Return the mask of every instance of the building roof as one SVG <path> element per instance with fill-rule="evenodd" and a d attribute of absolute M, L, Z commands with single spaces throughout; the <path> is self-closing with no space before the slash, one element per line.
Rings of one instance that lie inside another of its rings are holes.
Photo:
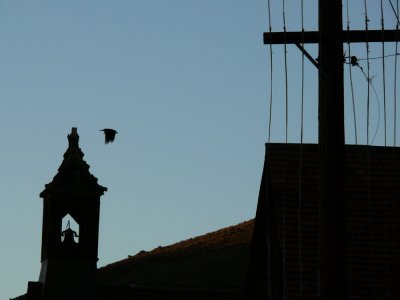
<path fill-rule="evenodd" d="M 51 182 L 45 185 L 45 189 L 41 192 L 40 197 L 45 197 L 50 192 L 62 192 L 75 193 L 73 192 L 96 194 L 101 195 L 108 189 L 102 186 L 97 183 L 98 179 L 90 173 L 89 169 L 90 167 L 83 158 L 84 154 L 79 147 L 79 136 L 77 132 L 77 128 L 72 128 L 71 132 L 68 136 L 68 148 L 64 154 L 64 158 L 56 174 Z"/>
<path fill-rule="evenodd" d="M 400 224 L 400 148 L 353 145 L 345 145 L 344 195 L 345 199 L 344 216 L 345 234 L 343 238 L 346 258 L 344 263 L 347 271 L 347 294 L 350 299 L 381 299 L 385 297 L 392 299 L 400 299 L 400 240 L 399 236 Z M 255 233 L 260 223 L 260 230 L 265 232 L 259 236 L 263 238 L 267 235 L 274 240 L 273 250 L 269 245 L 269 250 L 264 251 L 262 255 L 266 256 L 267 251 L 273 251 L 279 258 L 280 264 L 273 266 L 273 259 L 268 262 L 268 268 L 264 268 L 264 273 L 268 269 L 270 273 L 265 275 L 271 279 L 281 275 L 283 288 L 288 299 L 296 298 L 300 295 L 305 299 L 317 299 L 319 291 L 319 219 L 321 201 L 319 197 L 320 177 L 319 148 L 317 144 L 267 144 L 264 172 L 269 167 L 269 174 L 263 177 L 263 181 L 270 177 L 270 195 L 274 205 L 267 214 L 267 218 L 274 219 L 274 226 L 256 222 Z M 260 197 L 259 207 L 270 200 Z M 263 258 L 259 257 L 254 262 L 259 265 Z M 258 279 L 263 275 L 257 273 Z"/>
<path fill-rule="evenodd" d="M 106 266 L 98 270 L 98 277 L 101 284 L 108 285 L 129 285 L 138 287 L 154 289 L 197 290 L 230 291 L 237 294 L 242 292 L 247 266 L 253 221 L 251 220 L 197 237 L 186 240 L 164 247 L 158 247 L 150 251 L 142 251 L 121 261 Z"/>

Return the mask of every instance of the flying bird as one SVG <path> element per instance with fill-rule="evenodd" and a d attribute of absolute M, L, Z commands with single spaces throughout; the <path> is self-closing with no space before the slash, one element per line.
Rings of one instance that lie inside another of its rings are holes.
<path fill-rule="evenodd" d="M 106 128 L 99 131 L 103 131 L 105 136 L 105 143 L 107 144 L 114 141 L 115 137 L 115 135 L 119 132 L 115 131 L 117 130 L 111 129 Z"/>

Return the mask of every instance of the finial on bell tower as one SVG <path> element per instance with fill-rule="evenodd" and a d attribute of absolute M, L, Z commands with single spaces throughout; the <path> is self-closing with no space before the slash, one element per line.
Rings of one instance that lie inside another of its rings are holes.
<path fill-rule="evenodd" d="M 79 136 L 77 132 L 77 127 L 72 127 L 71 132 L 68 136 L 69 148 L 79 148 Z"/>

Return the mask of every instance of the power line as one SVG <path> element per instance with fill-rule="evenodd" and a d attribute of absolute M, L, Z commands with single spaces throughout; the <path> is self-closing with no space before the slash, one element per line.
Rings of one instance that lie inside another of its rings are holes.
<path fill-rule="evenodd" d="M 285 124 L 286 122 L 285 129 L 285 138 L 287 144 L 288 142 L 288 107 L 289 103 L 288 98 L 288 71 L 287 64 L 287 45 L 285 41 L 284 46 L 284 56 L 285 76 Z M 286 31 L 286 25 L 285 6 L 285 0 L 282 0 L 282 7 L 283 25 L 283 29 L 285 33 Z"/>
<path fill-rule="evenodd" d="M 399 17 L 398 6 L 398 0 L 397 3 L 397 10 L 395 9 L 391 0 L 388 0 L 394 14 L 397 20 L 397 25 L 399 25 L 400 23 Z"/>
<path fill-rule="evenodd" d="M 356 117 L 355 100 L 353 82 L 352 73 L 352 69 L 349 63 L 349 75 L 351 92 L 352 100 L 353 113 L 354 131 L 355 142 L 356 146 L 358 144 L 357 137 L 357 126 Z M 349 7 L 348 0 L 346 2 L 347 22 L 347 32 L 348 36 L 350 32 L 350 24 L 349 11 Z M 351 58 L 351 52 L 350 39 L 347 39 L 350 41 L 346 44 L 348 44 L 348 49 L 349 55 Z"/>
<path fill-rule="evenodd" d="M 270 90 L 269 109 L 269 115 L 268 134 L 268 143 L 270 143 L 271 138 L 271 134 L 272 114 L 273 94 L 273 57 L 272 44 L 270 43 L 269 47 L 270 67 Z M 271 17 L 271 9 L 270 0 L 268 0 L 268 8 L 269 26 L 269 30 L 270 34 L 272 32 Z"/>
<path fill-rule="evenodd" d="M 394 117 L 394 126 L 393 141 L 393 145 L 395 148 L 397 144 L 396 141 L 396 136 L 397 118 L 397 62 L 398 60 L 396 56 L 394 64 L 394 104 L 394 113 L 393 111 Z M 397 51 L 398 44 L 397 42 L 396 45 L 396 49 Z"/>
<path fill-rule="evenodd" d="M 384 32 L 385 32 L 384 25 L 383 1 L 383 0 L 380 1 L 381 13 L 381 20 L 382 40 L 382 71 L 383 75 L 382 77 L 383 83 L 382 81 L 383 89 L 383 98 L 384 112 L 383 110 L 384 116 L 384 144 L 386 147 L 387 143 L 387 127 L 386 106 L 386 83 L 385 72 L 386 74 L 385 65 L 385 51 Z"/>
<path fill-rule="evenodd" d="M 366 46 L 367 64 L 367 74 L 366 76 L 368 81 L 367 90 L 367 145 L 369 145 L 369 134 L 370 106 L 370 87 L 369 83 L 370 77 L 370 64 L 369 55 L 370 51 L 368 42 L 365 43 Z M 369 22 L 367 6 L 366 0 L 364 0 L 364 4 L 365 24 L 365 31 L 366 41 L 368 41 L 368 30 L 369 30 L 368 25 Z M 361 69 L 363 73 L 365 72 Z"/>

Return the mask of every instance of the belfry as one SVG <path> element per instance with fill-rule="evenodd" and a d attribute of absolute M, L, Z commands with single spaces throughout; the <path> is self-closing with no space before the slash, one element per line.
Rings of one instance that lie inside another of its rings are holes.
<path fill-rule="evenodd" d="M 28 299 L 39 299 L 43 300 L 52 299 L 81 299 L 89 300 L 97 298 L 97 282 L 96 277 L 98 254 L 99 219 L 100 205 L 100 198 L 107 189 L 97 183 L 98 179 L 89 172 L 90 167 L 83 159 L 84 154 L 79 147 L 79 136 L 75 127 L 68 136 L 69 144 L 58 172 L 50 183 L 45 185 L 45 189 L 41 192 L 40 196 L 43 200 L 43 214 L 41 260 L 41 267 L 39 282 L 30 282 L 28 286 Z M 63 222 L 68 218 L 68 223 L 63 228 Z M 76 227 L 70 226 L 71 220 Z"/>

